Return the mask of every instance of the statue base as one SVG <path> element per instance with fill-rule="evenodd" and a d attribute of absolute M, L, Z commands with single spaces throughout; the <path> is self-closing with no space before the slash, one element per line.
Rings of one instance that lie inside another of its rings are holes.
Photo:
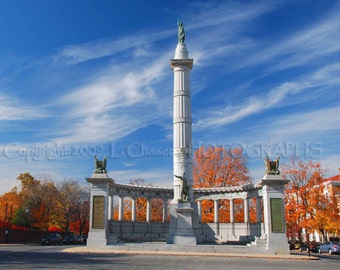
<path fill-rule="evenodd" d="M 172 203 L 170 206 L 170 219 L 169 234 L 167 243 L 170 244 L 195 245 L 202 242 L 200 237 L 197 237 L 198 225 L 198 221 L 197 208 L 195 208 L 195 204 L 190 202 L 179 202 L 177 203 Z"/>
<path fill-rule="evenodd" d="M 261 181 L 263 197 L 263 202 L 264 224 L 266 238 L 267 244 L 267 251 L 277 254 L 289 254 L 290 251 L 286 236 L 286 223 L 285 218 L 284 195 L 284 187 L 289 181 L 281 175 L 266 174 Z"/>

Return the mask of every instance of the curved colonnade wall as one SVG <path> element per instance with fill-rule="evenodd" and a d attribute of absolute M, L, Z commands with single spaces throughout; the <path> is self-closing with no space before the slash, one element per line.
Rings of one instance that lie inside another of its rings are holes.
<path fill-rule="evenodd" d="M 242 186 L 215 188 L 207 188 L 193 189 L 193 198 L 197 202 L 200 221 L 200 226 L 203 242 L 249 241 L 264 234 L 262 221 L 263 217 L 262 202 L 262 185 L 249 184 Z M 122 184 L 114 183 L 109 187 L 108 214 L 108 220 L 110 221 L 109 232 L 112 237 L 108 237 L 108 242 L 115 242 L 120 240 L 135 241 L 165 241 L 168 232 L 169 220 L 169 213 L 168 206 L 170 202 L 174 197 L 174 193 L 173 188 Z M 202 201 L 207 200 L 213 201 L 214 207 L 214 222 L 210 223 L 202 223 Z M 162 220 L 157 222 L 153 221 L 152 214 L 152 199 L 162 200 L 163 204 L 156 207 L 162 207 Z M 145 198 L 146 207 L 145 220 L 137 220 L 136 202 L 138 198 Z M 222 200 L 227 200 L 229 204 L 229 223 L 221 222 L 219 207 Z M 243 208 L 243 221 L 235 222 L 235 212 L 236 200 L 239 206 L 241 200 L 241 208 Z M 130 201 L 128 220 L 126 220 L 124 202 Z M 250 220 L 250 211 L 255 211 L 256 220 Z M 117 201 L 113 198 L 118 198 L 118 208 L 114 206 L 114 202 Z M 250 201 L 252 198 L 252 207 L 250 207 Z M 114 215 L 115 211 L 119 212 Z"/>

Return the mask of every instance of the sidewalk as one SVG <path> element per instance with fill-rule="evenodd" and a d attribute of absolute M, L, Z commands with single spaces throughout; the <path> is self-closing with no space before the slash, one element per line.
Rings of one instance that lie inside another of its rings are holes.
<path fill-rule="evenodd" d="M 70 247 L 63 250 L 63 252 L 76 253 L 90 253 L 113 254 L 132 254 L 155 255 L 184 256 L 203 256 L 222 257 L 251 258 L 268 259 L 291 260 L 319 260 L 319 257 L 309 256 L 306 254 L 297 255 L 293 254 L 280 254 L 258 253 L 249 253 L 249 250 L 242 249 L 238 246 L 232 246 L 202 245 L 193 246 L 179 245 L 169 245 L 162 243 L 140 243 L 136 244 L 132 243 L 126 243 L 122 244 L 120 243 L 113 245 L 109 245 L 102 248 L 88 248 L 85 246 Z"/>

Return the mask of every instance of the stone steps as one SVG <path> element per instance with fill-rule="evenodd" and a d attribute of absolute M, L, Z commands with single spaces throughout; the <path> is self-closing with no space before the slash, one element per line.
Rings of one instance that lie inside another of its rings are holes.
<path fill-rule="evenodd" d="M 150 242 L 146 243 L 119 243 L 108 245 L 107 248 L 119 250 L 139 250 L 162 251 L 169 251 L 192 252 L 202 252 L 217 253 L 239 253 L 243 254 L 250 253 L 268 253 L 264 246 L 240 245 L 207 245 L 203 244 L 197 245 L 177 245 L 171 244 Z"/>

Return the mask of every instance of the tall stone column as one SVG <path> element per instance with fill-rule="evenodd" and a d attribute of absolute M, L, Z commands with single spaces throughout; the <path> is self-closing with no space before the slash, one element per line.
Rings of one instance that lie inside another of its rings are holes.
<path fill-rule="evenodd" d="M 176 50 L 175 59 L 171 59 L 171 68 L 174 73 L 174 87 L 173 122 L 173 166 L 174 174 L 173 178 L 174 184 L 174 201 L 182 200 L 182 195 L 183 185 L 185 185 L 189 188 L 187 194 L 189 202 L 192 198 L 193 193 L 192 188 L 192 134 L 191 103 L 190 80 L 190 74 L 193 64 L 193 59 L 188 59 L 188 53 L 185 44 L 178 44 Z"/>
<path fill-rule="evenodd" d="M 170 66 L 174 73 L 174 93 L 173 116 L 173 173 L 174 197 L 170 204 L 170 221 L 168 243 L 181 244 L 195 244 L 201 242 L 195 238 L 199 233 L 197 206 L 193 199 L 192 157 L 192 129 L 191 106 L 190 77 L 190 73 L 193 66 L 193 59 L 188 58 L 188 51 L 184 42 L 185 38 L 185 34 L 183 24 L 178 21 L 178 42 L 175 53 L 175 58 L 170 60 Z"/>

